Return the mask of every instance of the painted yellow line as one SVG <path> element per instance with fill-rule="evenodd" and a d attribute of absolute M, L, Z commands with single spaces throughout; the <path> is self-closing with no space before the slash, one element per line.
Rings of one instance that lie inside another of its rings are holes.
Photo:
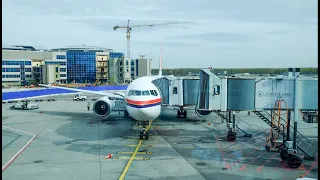
<path fill-rule="evenodd" d="M 127 139 L 134 140 L 140 140 L 140 138 L 129 138 Z M 147 140 L 157 140 L 157 138 L 150 138 Z M 149 134 L 149 136 L 150 136 L 150 135 Z"/>
<path fill-rule="evenodd" d="M 140 147 L 153 147 L 156 145 L 150 144 L 143 144 L 145 145 L 140 145 Z M 133 144 L 128 144 L 130 145 L 125 145 L 123 146 L 130 147 L 135 147 L 139 145 Z"/>
<path fill-rule="evenodd" d="M 137 154 L 153 154 L 153 152 L 137 152 Z M 135 152 L 118 152 L 118 154 L 132 154 Z"/>
<path fill-rule="evenodd" d="M 140 147 L 143 140 L 140 140 L 134 152 L 126 166 L 124 170 L 119 179 L 119 180 L 123 180 L 125 176 L 125 175 L 127 172 L 132 162 L 138 151 L 139 147 Z M 146 129 L 147 132 L 149 130 L 152 123 L 152 121 L 149 121 L 149 125 Z"/>
<path fill-rule="evenodd" d="M 129 156 L 117 156 L 112 158 L 115 159 L 126 160 L 132 158 Z M 134 160 L 150 160 L 150 157 L 135 157 Z"/>

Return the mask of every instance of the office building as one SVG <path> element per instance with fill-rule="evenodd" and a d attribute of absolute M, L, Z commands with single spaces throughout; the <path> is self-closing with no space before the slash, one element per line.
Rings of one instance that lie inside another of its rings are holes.
<path fill-rule="evenodd" d="M 144 58 L 144 56 L 140 56 L 140 58 L 132 60 L 131 61 L 131 77 L 132 79 L 136 79 L 143 76 L 150 76 L 151 74 L 151 64 L 152 60 L 150 59 Z"/>
<path fill-rule="evenodd" d="M 32 61 L 30 60 L 24 60 L 6 59 L 2 59 L 2 83 L 4 83 L 14 85 L 25 85 L 27 82 L 32 80 Z"/>
<path fill-rule="evenodd" d="M 108 67 L 109 71 L 108 69 L 109 83 L 112 84 L 117 84 L 130 83 L 132 80 L 129 69 L 130 65 L 128 60 L 125 60 L 125 58 L 124 53 L 113 52 L 109 54 Z M 128 75 L 129 73 L 129 77 Z"/>
<path fill-rule="evenodd" d="M 67 66 L 67 82 L 69 83 L 73 82 L 74 83 L 92 83 L 97 80 L 102 81 L 108 81 L 107 72 L 108 74 L 108 68 L 107 63 L 109 54 L 113 50 L 99 47 L 92 46 L 88 46 L 84 45 L 78 46 L 71 46 L 64 48 L 53 49 L 50 51 L 59 52 L 66 52 Z"/>
<path fill-rule="evenodd" d="M 43 78 L 42 69 L 43 65 L 47 65 L 52 64 L 61 66 L 59 75 L 60 76 L 55 79 L 59 79 L 59 83 L 66 83 L 66 53 L 64 52 L 54 52 L 46 50 L 39 50 L 31 46 L 21 46 L 23 45 L 15 46 L 6 46 L 4 45 L 2 49 L 2 60 L 4 65 L 4 61 L 9 60 L 9 59 L 19 61 L 23 61 L 28 58 L 28 65 L 29 63 L 28 68 L 30 67 L 31 68 L 30 75 L 29 72 L 25 75 L 27 76 L 25 80 L 28 83 L 44 83 L 45 80 Z M 8 80 L 3 78 L 2 81 L 6 83 L 12 82 Z M 15 83 L 16 81 L 18 79 L 15 79 Z M 30 70 L 28 69 L 26 70 L 28 71 Z M 25 83 L 21 83 L 19 84 L 23 84 Z"/>

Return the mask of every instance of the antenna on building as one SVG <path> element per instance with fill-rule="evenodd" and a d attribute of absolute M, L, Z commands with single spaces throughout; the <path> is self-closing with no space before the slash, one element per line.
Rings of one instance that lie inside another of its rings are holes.
<path fill-rule="evenodd" d="M 142 59 L 147 55 L 139 55 L 141 58 Z"/>
<path fill-rule="evenodd" d="M 162 44 L 161 42 L 160 50 L 160 54 L 159 67 L 159 76 L 162 76 Z"/>

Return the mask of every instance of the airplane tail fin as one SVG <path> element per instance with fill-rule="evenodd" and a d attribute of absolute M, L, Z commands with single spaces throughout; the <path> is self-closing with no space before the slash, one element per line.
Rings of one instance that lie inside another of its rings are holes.
<path fill-rule="evenodd" d="M 161 43 L 160 50 L 160 54 L 159 67 L 159 76 L 162 76 L 162 45 Z"/>

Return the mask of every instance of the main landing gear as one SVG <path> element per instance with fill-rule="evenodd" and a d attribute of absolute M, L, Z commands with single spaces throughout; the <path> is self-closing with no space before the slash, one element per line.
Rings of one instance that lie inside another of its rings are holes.
<path fill-rule="evenodd" d="M 146 126 L 149 125 L 149 121 L 142 121 L 141 123 L 143 127 L 143 128 L 140 132 L 140 140 L 144 139 L 147 140 L 149 139 L 149 133 L 150 132 L 146 131 Z"/>
<path fill-rule="evenodd" d="M 182 108 L 184 107 L 180 107 L 180 108 L 177 112 L 177 117 L 179 118 L 183 115 L 184 118 L 188 117 L 187 116 L 187 111 Z"/>

